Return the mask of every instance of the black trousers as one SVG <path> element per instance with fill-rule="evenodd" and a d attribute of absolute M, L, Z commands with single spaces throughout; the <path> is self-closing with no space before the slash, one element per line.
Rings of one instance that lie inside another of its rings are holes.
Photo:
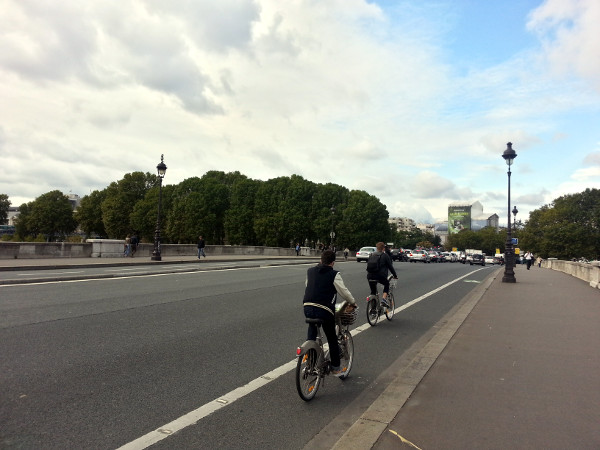
<path fill-rule="evenodd" d="M 370 287 L 371 295 L 377 295 L 377 282 L 383 285 L 383 293 L 389 293 L 389 281 L 386 277 L 379 274 L 369 273 L 367 277 Z"/>
<path fill-rule="evenodd" d="M 326 335 L 329 347 L 331 363 L 333 367 L 340 367 L 340 352 L 335 329 L 335 318 L 333 314 L 321 308 L 312 306 L 304 306 L 304 313 L 307 318 L 323 319 L 323 331 Z M 307 340 L 316 340 L 318 333 L 318 326 L 309 323 L 307 336 Z"/>

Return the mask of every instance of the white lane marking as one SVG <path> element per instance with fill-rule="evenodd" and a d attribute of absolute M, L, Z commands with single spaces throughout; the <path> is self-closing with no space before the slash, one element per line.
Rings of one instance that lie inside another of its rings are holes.
<path fill-rule="evenodd" d="M 161 276 L 182 275 L 195 274 L 215 271 L 215 266 L 211 266 L 211 268 L 189 271 L 173 271 L 166 273 L 158 273 L 135 276 L 116 276 L 70 280 L 60 280 L 42 281 L 27 283 L 0 284 L 0 288 L 5 288 L 22 286 L 26 285 L 30 286 L 51 284 L 66 283 L 96 282 L 103 281 L 115 281 L 129 279 L 138 279 L 144 277 L 154 277 Z M 256 269 L 275 269 L 287 267 L 291 265 L 273 265 L 269 266 L 236 267 L 219 269 L 219 271 L 253 270 Z M 300 264 L 293 265 L 295 266 L 311 265 L 315 263 L 302 263 Z"/>
<path fill-rule="evenodd" d="M 222 408 L 226 407 L 238 400 L 271 382 L 295 368 L 297 364 L 297 358 L 283 365 L 218 398 L 213 400 L 186 414 L 118 448 L 118 450 L 141 450 L 146 448 L 191 425 L 195 424 L 199 421 Z M 441 286 L 395 309 L 394 312 L 399 312 L 427 298 L 470 275 L 475 271 L 464 275 Z M 350 331 L 353 337 L 368 329 L 372 328 L 367 322 L 361 326 Z M 484 269 L 477 269 L 477 271 Z"/>

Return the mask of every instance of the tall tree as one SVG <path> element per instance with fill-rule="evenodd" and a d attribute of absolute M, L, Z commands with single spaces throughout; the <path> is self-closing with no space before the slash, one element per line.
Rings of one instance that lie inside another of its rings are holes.
<path fill-rule="evenodd" d="M 16 227 L 17 235 L 22 238 L 27 236 L 36 237 L 42 234 L 46 240 L 50 241 L 57 237 L 62 238 L 71 233 L 75 230 L 77 224 L 73 216 L 73 211 L 69 198 L 57 189 L 41 195 L 32 202 L 25 204 L 20 207 L 20 212 Z"/>
<path fill-rule="evenodd" d="M 233 245 L 257 245 L 256 235 L 254 231 L 254 210 L 256 195 L 259 186 L 261 182 L 256 180 L 252 180 L 244 177 L 235 181 L 231 187 L 230 196 L 230 206 L 225 215 L 225 232 L 228 242 Z"/>
<path fill-rule="evenodd" d="M 289 237 L 284 226 L 284 216 L 281 210 L 280 205 L 281 201 L 286 197 L 288 186 L 291 180 L 287 177 L 279 177 L 264 182 L 258 187 L 255 204 L 254 230 L 258 241 L 261 245 L 272 246 L 278 246 L 289 247 Z"/>
<path fill-rule="evenodd" d="M 110 238 L 123 238 L 132 232 L 132 226 L 130 222 L 130 216 L 134 209 L 136 203 L 144 198 L 147 191 L 154 186 L 158 184 L 158 176 L 153 174 L 140 172 L 135 172 L 125 175 L 123 179 L 112 183 L 106 188 L 107 191 L 105 200 L 101 203 L 102 214 L 105 230 Z"/>
<path fill-rule="evenodd" d="M 159 198 L 159 186 L 155 185 L 147 191 L 143 199 L 136 203 L 130 216 L 131 231 L 137 233 L 140 238 L 143 242 L 153 242 L 155 233 Z M 177 188 L 173 185 L 167 185 L 162 187 L 161 202 L 161 242 L 164 243 L 174 242 L 168 231 L 168 219 L 172 206 L 173 191 Z"/>
<path fill-rule="evenodd" d="M 106 237 L 106 231 L 104 225 L 101 206 L 107 195 L 107 190 L 105 189 L 101 191 L 96 190 L 82 198 L 78 207 L 74 214 L 75 218 L 83 232 L 88 236 L 95 234 L 101 237 Z"/>
<path fill-rule="evenodd" d="M 173 241 L 183 243 L 195 242 L 199 235 L 203 235 L 208 244 L 220 244 L 224 243 L 225 225 L 225 213 L 229 204 L 229 190 L 227 184 L 213 174 L 200 178 L 194 177 L 185 180 L 177 186 L 173 192 L 172 206 L 167 219 L 168 223 L 167 230 L 168 234 Z"/>
<path fill-rule="evenodd" d="M 563 196 L 556 199 L 550 204 L 531 212 L 530 217 L 524 228 L 520 232 L 520 247 L 538 254 L 545 258 L 554 257 L 561 259 L 567 259 L 584 257 L 590 259 L 596 259 L 600 257 L 600 189 L 587 189 L 580 193 Z"/>
<path fill-rule="evenodd" d="M 8 222 L 8 213 L 11 203 L 7 194 L 0 194 L 0 224 L 7 224 Z"/>
<path fill-rule="evenodd" d="M 347 218 L 339 225 L 339 233 L 344 237 L 346 245 L 352 248 L 360 248 L 361 246 L 372 245 L 380 241 L 387 242 L 391 236 L 391 231 L 387 221 L 389 214 L 385 206 L 375 197 L 364 191 L 354 190 L 350 192 L 348 204 L 342 214 Z"/>

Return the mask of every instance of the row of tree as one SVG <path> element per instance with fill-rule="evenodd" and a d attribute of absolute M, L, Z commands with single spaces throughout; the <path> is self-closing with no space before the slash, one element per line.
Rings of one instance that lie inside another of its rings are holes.
<path fill-rule="evenodd" d="M 352 190 L 332 183 L 317 184 L 295 175 L 262 181 L 251 179 L 237 172 L 229 173 L 210 171 L 200 178 L 192 177 L 176 185 L 163 185 L 161 207 L 161 236 L 164 243 L 193 243 L 202 235 L 211 244 L 287 246 L 297 242 L 303 245 L 330 244 L 332 229 L 335 233 L 335 245 L 356 248 L 393 237 L 388 221 L 388 210 L 378 199 L 364 191 Z M 159 178 L 151 173 L 133 172 L 101 191 L 95 191 L 83 197 L 74 215 L 69 212 L 71 208 L 69 201 L 60 191 L 52 191 L 21 207 L 16 229 L 18 237 L 43 235 L 51 240 L 70 234 L 77 226 L 87 235 L 121 239 L 135 232 L 146 242 L 153 242 L 156 224 L 159 190 Z"/>
<path fill-rule="evenodd" d="M 348 189 L 332 183 L 320 184 L 309 181 L 297 175 L 276 178 L 265 181 L 251 179 L 237 172 L 210 171 L 200 178 L 193 177 L 176 184 L 162 187 L 161 228 L 162 241 L 166 243 L 194 243 L 201 234 L 210 244 L 255 245 L 287 247 L 296 243 L 303 245 L 330 244 L 332 229 L 335 233 L 335 246 L 356 249 L 379 241 L 392 242 L 398 247 L 410 248 L 440 245 L 440 237 L 416 229 L 399 232 L 391 228 L 387 220 L 389 216 L 387 209 L 377 198 L 364 191 Z M 23 239 L 43 236 L 44 240 L 62 239 L 79 227 L 86 235 L 121 239 L 135 232 L 146 242 L 153 242 L 156 223 L 160 178 L 150 173 L 134 172 L 102 189 L 85 196 L 74 214 L 68 197 L 56 190 L 44 194 L 31 202 L 21 205 L 16 227 L 17 238 Z M 522 249 L 529 250 L 543 257 L 599 259 L 600 253 L 600 189 L 587 189 L 583 192 L 557 198 L 552 203 L 532 212 L 528 221 L 518 226 L 514 233 Z M 446 247 L 482 249 L 487 255 L 504 248 L 506 232 L 486 228 L 477 232 L 466 230 L 449 236 Z M 0 223 L 6 223 L 10 202 L 7 195 L 0 193 Z"/>

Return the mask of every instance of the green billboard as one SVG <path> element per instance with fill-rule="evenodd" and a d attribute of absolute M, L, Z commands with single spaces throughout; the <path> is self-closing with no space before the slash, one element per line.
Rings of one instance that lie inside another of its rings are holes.
<path fill-rule="evenodd" d="M 448 206 L 448 233 L 451 234 L 457 233 L 465 229 L 471 229 L 471 206 Z"/>

